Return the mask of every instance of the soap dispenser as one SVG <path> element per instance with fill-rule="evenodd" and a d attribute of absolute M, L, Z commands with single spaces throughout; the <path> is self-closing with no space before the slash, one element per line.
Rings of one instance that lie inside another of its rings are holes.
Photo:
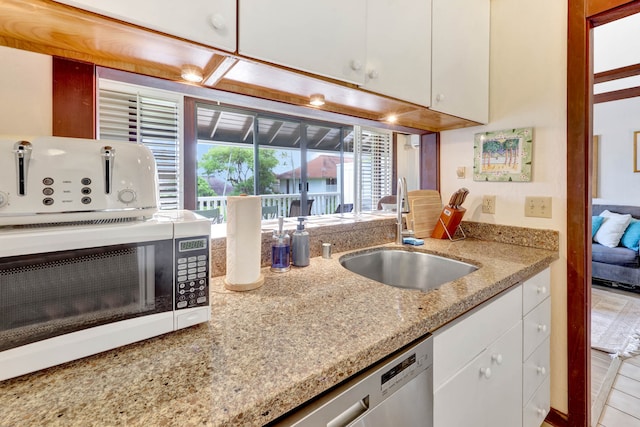
<path fill-rule="evenodd" d="M 278 272 L 285 272 L 290 270 L 290 236 L 283 231 L 283 224 L 284 218 L 279 216 L 279 229 L 273 231 L 272 244 L 271 246 L 272 250 L 272 256 L 271 271 Z"/>
<path fill-rule="evenodd" d="M 294 266 L 303 267 L 309 265 L 310 254 L 309 241 L 309 235 L 307 231 L 305 231 L 303 223 L 305 219 L 304 217 L 298 217 L 299 223 L 296 230 L 292 235 L 292 262 Z"/>

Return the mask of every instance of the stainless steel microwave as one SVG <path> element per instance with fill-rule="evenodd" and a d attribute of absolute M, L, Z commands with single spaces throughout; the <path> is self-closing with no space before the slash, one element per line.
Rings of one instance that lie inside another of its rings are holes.
<path fill-rule="evenodd" d="M 149 219 L 118 219 L 84 223 L 13 226 L 0 228 L 0 381 L 210 320 L 209 290 L 210 252 L 210 221 L 187 211 L 159 211 Z"/>

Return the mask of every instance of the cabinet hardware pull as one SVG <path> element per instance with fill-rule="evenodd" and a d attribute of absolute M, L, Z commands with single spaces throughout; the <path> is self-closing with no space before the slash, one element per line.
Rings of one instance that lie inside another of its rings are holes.
<path fill-rule="evenodd" d="M 215 30 L 221 30 L 225 29 L 226 25 L 224 17 L 222 15 L 215 13 L 217 14 L 212 15 L 210 19 L 211 24 Z"/>
<path fill-rule="evenodd" d="M 547 325 L 543 324 L 539 324 L 538 327 L 538 332 L 543 332 L 543 333 L 547 332 Z"/>
<path fill-rule="evenodd" d="M 483 376 L 487 379 L 489 379 L 491 377 L 492 373 L 490 368 L 480 368 L 481 377 L 482 376 Z"/>
<path fill-rule="evenodd" d="M 492 361 L 494 361 L 497 365 L 501 365 L 503 362 L 503 356 L 500 354 L 495 354 L 493 355 L 492 356 Z"/>
<path fill-rule="evenodd" d="M 537 373 L 540 375 L 546 375 L 546 368 L 541 366 L 540 366 L 538 367 L 537 368 Z"/>

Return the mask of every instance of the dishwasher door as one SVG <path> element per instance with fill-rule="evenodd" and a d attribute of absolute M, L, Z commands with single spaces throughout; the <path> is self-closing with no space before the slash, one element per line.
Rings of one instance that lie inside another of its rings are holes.
<path fill-rule="evenodd" d="M 417 341 L 359 374 L 331 391 L 275 423 L 276 426 L 315 427 L 323 426 L 330 427 L 387 427 L 391 426 L 414 427 L 433 427 L 433 401 L 432 340 L 430 335 Z"/>
<path fill-rule="evenodd" d="M 388 427 L 392 426 L 415 427 L 432 427 L 433 423 L 432 406 L 432 368 L 430 367 L 401 387 L 393 394 L 354 422 L 348 425 L 355 427 Z"/>

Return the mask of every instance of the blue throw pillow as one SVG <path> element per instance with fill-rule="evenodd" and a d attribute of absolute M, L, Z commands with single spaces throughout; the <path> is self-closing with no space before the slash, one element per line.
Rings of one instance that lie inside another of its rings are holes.
<path fill-rule="evenodd" d="M 605 218 L 601 216 L 593 216 L 592 219 L 592 240 L 596 233 L 599 229 L 603 222 Z"/>
<path fill-rule="evenodd" d="M 633 250 L 637 251 L 639 250 L 640 232 L 640 220 L 632 219 L 621 239 L 621 244 L 626 247 Z"/>

